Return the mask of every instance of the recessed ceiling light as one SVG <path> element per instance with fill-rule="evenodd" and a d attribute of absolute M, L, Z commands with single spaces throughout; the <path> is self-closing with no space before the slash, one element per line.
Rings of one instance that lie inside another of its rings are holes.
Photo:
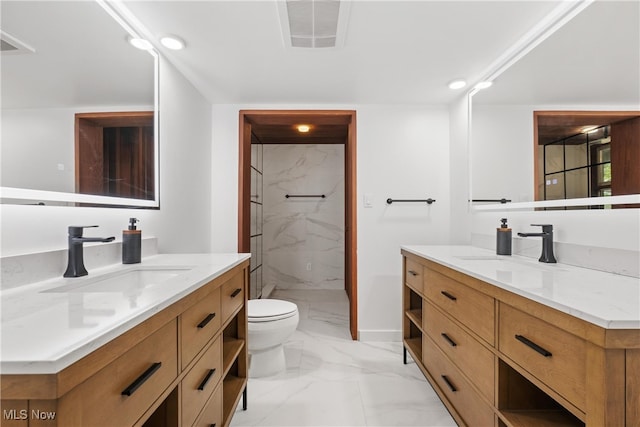
<path fill-rule="evenodd" d="M 448 85 L 449 88 L 452 89 L 460 89 L 466 86 L 466 81 L 461 79 L 456 79 L 458 80 L 451 81 Z"/>
<path fill-rule="evenodd" d="M 483 81 L 478 83 L 477 83 L 475 87 L 477 89 L 485 89 L 491 86 L 492 86 L 493 82 L 489 81 Z"/>
<path fill-rule="evenodd" d="M 297 128 L 298 131 L 302 133 L 305 133 L 309 132 L 310 128 L 310 126 L 308 125 L 298 125 Z"/>
<path fill-rule="evenodd" d="M 180 38 L 176 36 L 172 35 L 167 35 L 160 38 L 160 43 L 161 41 L 162 45 L 169 49 L 176 50 L 180 50 L 184 48 L 185 46 L 185 42 Z"/>
<path fill-rule="evenodd" d="M 135 47 L 142 50 L 151 50 L 153 47 L 151 43 L 147 40 L 142 38 L 129 36 L 128 38 L 127 38 L 130 44 Z"/>

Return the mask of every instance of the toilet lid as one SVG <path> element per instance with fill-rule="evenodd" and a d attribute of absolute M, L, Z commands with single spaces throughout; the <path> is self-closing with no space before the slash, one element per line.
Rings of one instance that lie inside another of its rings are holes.
<path fill-rule="evenodd" d="M 297 305 L 291 302 L 287 301 L 272 299 L 255 299 L 248 301 L 248 321 L 258 322 L 273 321 L 288 318 L 294 316 L 297 312 Z"/>

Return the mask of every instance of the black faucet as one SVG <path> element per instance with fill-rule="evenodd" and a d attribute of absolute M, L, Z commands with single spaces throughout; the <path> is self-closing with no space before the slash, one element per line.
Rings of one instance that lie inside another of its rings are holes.
<path fill-rule="evenodd" d="M 540 262 L 549 263 L 555 263 L 557 262 L 554 256 L 553 251 L 553 225 L 549 224 L 531 224 L 531 226 L 542 226 L 542 233 L 516 233 L 522 237 L 542 237 L 542 253 L 539 259 Z"/>
<path fill-rule="evenodd" d="M 113 237 L 102 238 L 96 237 L 83 237 L 83 229 L 88 228 L 99 227 L 96 225 L 92 226 L 68 226 L 68 265 L 63 277 L 80 277 L 88 274 L 83 261 L 83 243 L 88 242 L 110 242 L 116 239 Z"/>

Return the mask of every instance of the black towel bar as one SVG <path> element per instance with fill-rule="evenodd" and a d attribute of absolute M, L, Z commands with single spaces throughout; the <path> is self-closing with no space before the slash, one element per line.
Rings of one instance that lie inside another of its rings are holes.
<path fill-rule="evenodd" d="M 286 194 L 285 197 L 288 198 L 325 198 L 327 197 L 323 194 L 319 195 L 294 195 Z"/>
<path fill-rule="evenodd" d="M 394 202 L 417 202 L 431 204 L 435 202 L 436 200 L 431 198 L 425 199 L 394 199 L 388 198 L 386 201 L 387 204 L 391 204 Z"/>
<path fill-rule="evenodd" d="M 509 199 L 503 198 L 501 199 L 472 199 L 471 202 L 498 202 L 502 204 L 505 204 L 511 202 L 511 200 Z"/>

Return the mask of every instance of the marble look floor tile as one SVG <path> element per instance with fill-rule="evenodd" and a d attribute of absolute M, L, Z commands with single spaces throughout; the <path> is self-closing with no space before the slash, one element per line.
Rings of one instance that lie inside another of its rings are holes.
<path fill-rule="evenodd" d="M 361 342 L 351 340 L 348 319 L 348 301 L 344 291 L 326 290 L 286 290 L 276 289 L 270 297 L 291 301 L 298 305 L 300 324 L 292 337 L 285 345 L 287 371 L 277 376 L 248 380 L 248 410 L 243 412 L 240 404 L 231 423 L 233 427 L 258 426 L 417 426 L 450 427 L 456 424 L 414 362 L 402 364 L 402 344 L 398 342 Z"/>

